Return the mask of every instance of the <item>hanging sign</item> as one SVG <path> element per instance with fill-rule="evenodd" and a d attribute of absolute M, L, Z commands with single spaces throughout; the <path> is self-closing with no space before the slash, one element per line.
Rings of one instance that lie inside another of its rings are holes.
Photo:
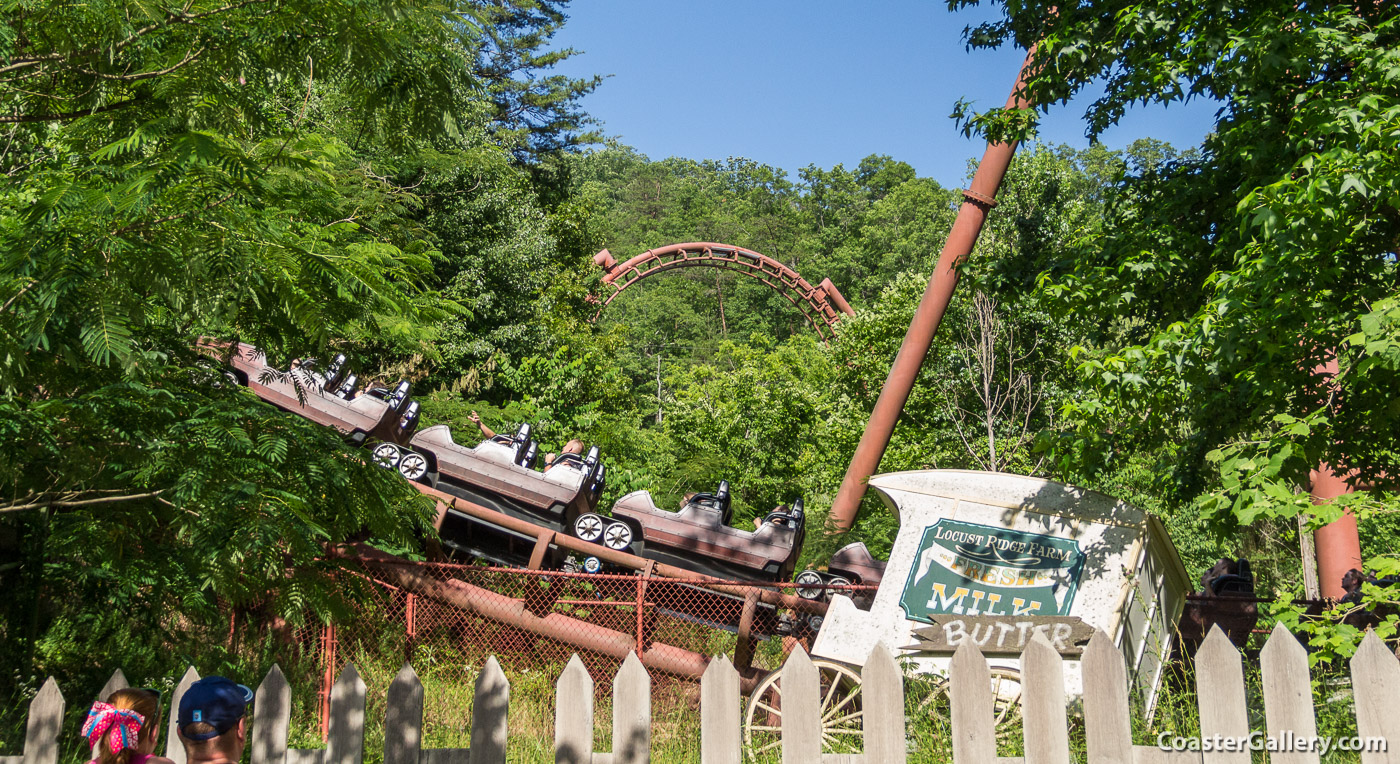
<path fill-rule="evenodd" d="M 925 529 L 899 603 L 909 619 L 932 623 L 936 614 L 976 616 L 1068 616 L 1083 573 L 1085 556 L 1076 540 L 942 518 Z"/>
<path fill-rule="evenodd" d="M 1079 656 L 1094 633 L 1094 629 L 1075 616 L 964 616 L 941 614 L 931 616 L 932 625 L 914 629 L 913 634 L 917 642 L 902 649 L 919 653 L 950 654 L 966 641 L 970 641 L 985 655 L 1019 655 L 1023 653 L 1035 633 L 1040 633 L 1058 653 L 1069 656 Z"/>

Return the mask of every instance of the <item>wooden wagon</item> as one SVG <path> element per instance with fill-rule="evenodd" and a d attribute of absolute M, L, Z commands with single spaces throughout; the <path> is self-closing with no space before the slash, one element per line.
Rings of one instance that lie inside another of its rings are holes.
<path fill-rule="evenodd" d="M 934 470 L 877 475 L 869 483 L 897 515 L 900 526 L 881 584 L 868 610 L 859 609 L 848 597 L 834 597 L 810 651 L 822 672 L 824 739 L 834 753 L 858 749 L 861 726 L 858 670 L 877 643 L 908 662 L 914 673 L 937 679 L 946 676 L 953 649 L 965 639 L 974 641 L 988 658 L 1000 720 L 1017 714 L 1020 686 L 1019 656 L 1034 632 L 1041 631 L 1066 658 L 1066 692 L 1077 699 L 1083 686 L 1077 656 L 1096 628 L 1112 636 L 1150 715 L 1190 582 L 1178 555 L 1160 520 L 1114 497 L 1047 480 L 1008 474 L 970 471 Z M 746 715 L 746 738 L 752 751 L 768 745 L 781 717 L 781 673 L 776 671 L 761 682 L 750 697 Z"/>

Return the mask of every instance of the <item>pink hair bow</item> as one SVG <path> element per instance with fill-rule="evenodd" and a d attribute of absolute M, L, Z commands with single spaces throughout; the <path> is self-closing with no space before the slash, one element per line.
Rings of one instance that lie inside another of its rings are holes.
<path fill-rule="evenodd" d="M 91 746 L 96 746 L 105 733 L 108 737 L 109 747 L 114 754 L 126 748 L 135 746 L 145 719 L 142 715 L 130 709 L 118 709 L 109 704 L 100 701 L 93 704 L 80 733 L 87 738 Z"/>

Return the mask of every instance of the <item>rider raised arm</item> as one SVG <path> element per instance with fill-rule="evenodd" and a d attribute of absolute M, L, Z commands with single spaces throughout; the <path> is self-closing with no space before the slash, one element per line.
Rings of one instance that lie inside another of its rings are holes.
<path fill-rule="evenodd" d="M 483 423 L 478 413 L 473 410 L 468 414 L 468 419 L 478 427 L 484 439 L 490 439 L 495 437 L 497 434 Z"/>

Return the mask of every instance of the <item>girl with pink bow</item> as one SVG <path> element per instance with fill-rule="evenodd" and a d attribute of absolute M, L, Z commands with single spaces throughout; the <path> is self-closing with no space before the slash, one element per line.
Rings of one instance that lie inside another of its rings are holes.
<path fill-rule="evenodd" d="M 93 748 L 93 758 L 88 764 L 174 764 L 171 760 L 153 755 L 159 740 L 161 711 L 160 695 L 156 690 L 128 688 L 115 691 L 107 700 L 94 703 L 80 731 Z"/>

